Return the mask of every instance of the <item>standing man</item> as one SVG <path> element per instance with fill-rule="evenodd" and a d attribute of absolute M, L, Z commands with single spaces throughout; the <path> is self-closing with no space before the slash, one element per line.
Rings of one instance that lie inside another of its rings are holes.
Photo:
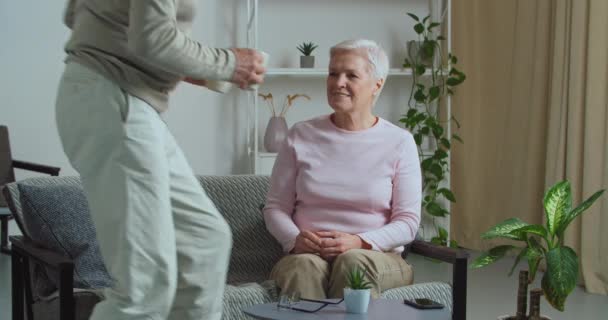
<path fill-rule="evenodd" d="M 56 121 L 64 150 L 73 166 L 80 174 L 91 212 L 105 264 L 114 281 L 113 286 L 105 290 L 105 299 L 95 307 L 91 319 L 102 320 L 221 319 L 222 300 L 232 241 L 229 227 L 200 186 L 182 152 L 159 115 L 168 108 L 169 94 L 181 80 L 204 87 L 206 80 L 230 81 L 242 88 L 261 83 L 265 71 L 260 53 L 251 49 L 224 49 L 208 47 L 187 36 L 195 14 L 195 0 L 69 0 L 65 16 L 65 24 L 73 30 L 66 47 L 67 58 L 56 101 Z"/>

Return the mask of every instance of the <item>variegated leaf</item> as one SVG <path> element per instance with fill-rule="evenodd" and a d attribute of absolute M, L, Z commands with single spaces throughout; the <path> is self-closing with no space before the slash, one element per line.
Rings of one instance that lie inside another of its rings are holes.
<path fill-rule="evenodd" d="M 535 238 L 530 237 L 528 240 L 528 245 L 526 253 L 526 258 L 528 262 L 529 274 L 529 282 L 534 281 L 538 267 L 540 262 L 544 257 L 544 248 L 537 242 Z"/>
<path fill-rule="evenodd" d="M 557 228 L 561 225 L 561 221 L 566 218 L 566 214 L 571 210 L 572 201 L 570 184 L 567 180 L 558 183 L 548 190 L 544 198 L 544 206 L 546 217 L 547 229 L 552 236 L 556 234 Z"/>
<path fill-rule="evenodd" d="M 555 248 L 547 252 L 547 270 L 544 275 L 541 284 L 547 300 L 552 306 L 561 311 L 564 311 L 564 304 L 567 297 L 572 291 L 576 284 L 578 273 L 578 258 L 575 252 L 571 248 L 563 246 Z"/>
<path fill-rule="evenodd" d="M 541 225 L 528 225 L 517 229 L 512 232 L 517 233 L 529 233 L 533 234 L 538 235 L 546 239 L 547 239 L 547 231 L 545 227 Z"/>
<path fill-rule="evenodd" d="M 590 207 L 603 193 L 605 189 L 601 189 L 603 190 L 598 191 L 579 205 L 578 207 L 568 212 L 565 217 L 559 224 L 557 234 L 561 237 L 563 233 L 569 224 L 579 215 Z"/>
<path fill-rule="evenodd" d="M 484 252 L 477 258 L 471 263 L 470 268 L 480 268 L 488 265 L 493 263 L 503 257 L 510 250 L 517 248 L 517 247 L 510 245 L 503 245 L 492 248 L 488 252 Z"/>
<path fill-rule="evenodd" d="M 515 233 L 513 231 L 528 225 L 530 225 L 517 218 L 512 218 L 504 221 L 498 224 L 480 236 L 485 239 L 489 239 L 501 237 L 517 240 L 524 241 L 525 239 L 525 233 L 523 238 L 522 235 L 523 234 Z"/>

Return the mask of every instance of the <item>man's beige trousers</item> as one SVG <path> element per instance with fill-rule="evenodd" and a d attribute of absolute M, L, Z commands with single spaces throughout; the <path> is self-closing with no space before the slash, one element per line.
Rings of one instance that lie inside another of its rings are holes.
<path fill-rule="evenodd" d="M 232 242 L 230 229 L 199 184 L 184 156 L 165 124 L 155 110 L 142 100 L 127 94 L 118 86 L 90 69 L 71 62 L 63 73 L 56 103 L 56 120 L 64 150 L 74 168 L 80 173 L 106 266 L 115 283 L 113 287 L 105 290 L 106 299 L 95 307 L 91 319 L 100 320 L 220 319 L 228 264 Z"/>

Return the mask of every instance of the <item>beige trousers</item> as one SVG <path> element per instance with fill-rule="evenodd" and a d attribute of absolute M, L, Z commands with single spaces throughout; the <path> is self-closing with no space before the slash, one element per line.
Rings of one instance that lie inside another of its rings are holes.
<path fill-rule="evenodd" d="M 105 290 L 106 299 L 95 306 L 91 320 L 147 320 L 176 319 L 217 320 L 221 318 L 222 301 L 232 240 L 229 227 L 205 193 L 165 124 L 155 110 L 143 101 L 127 94 L 117 85 L 85 67 L 71 62 L 66 68 L 60 83 L 56 105 L 57 124 L 64 150 L 73 166 L 80 174 L 89 205 L 106 268 L 115 281 L 114 287 Z"/>
<path fill-rule="evenodd" d="M 314 254 L 294 254 L 283 257 L 273 268 L 270 278 L 274 280 L 284 293 L 299 292 L 301 297 L 312 299 L 337 298 L 343 297 L 343 290 L 346 286 L 346 273 L 356 267 L 363 267 L 371 278 L 372 286 L 372 297 L 377 298 L 383 290 L 413 284 L 413 269 L 399 254 L 360 249 L 352 249 L 340 255 L 331 263 Z"/>

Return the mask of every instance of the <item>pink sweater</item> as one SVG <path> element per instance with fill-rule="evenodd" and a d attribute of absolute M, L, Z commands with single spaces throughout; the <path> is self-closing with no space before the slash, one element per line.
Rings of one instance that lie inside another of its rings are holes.
<path fill-rule="evenodd" d="M 315 231 L 333 230 L 357 235 L 372 246 L 373 250 L 401 252 L 404 245 L 414 240 L 420 221 L 421 199 L 421 175 L 417 148 L 412 135 L 407 131 L 381 119 L 371 128 L 359 131 L 349 131 L 338 128 L 327 115 L 295 124 L 290 132 L 277 157 L 273 170 L 264 215 L 267 229 L 281 244 L 286 253 L 294 247 L 296 236 L 303 230 Z"/>

